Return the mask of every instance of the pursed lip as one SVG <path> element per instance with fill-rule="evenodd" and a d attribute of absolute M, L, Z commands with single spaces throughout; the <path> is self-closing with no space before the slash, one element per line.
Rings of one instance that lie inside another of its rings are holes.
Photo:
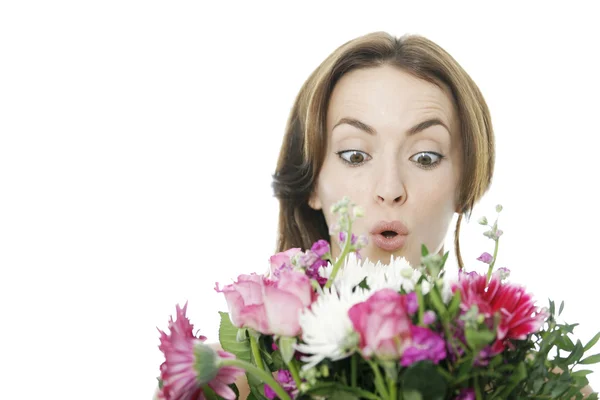
<path fill-rule="evenodd" d="M 380 234 L 386 231 L 391 231 L 395 232 L 399 235 L 408 235 L 409 231 L 401 221 L 395 220 L 393 221 L 380 221 L 375 224 L 371 230 L 369 234 L 376 235 Z"/>
<path fill-rule="evenodd" d="M 390 252 L 395 252 L 404 246 L 407 236 L 409 232 L 405 225 L 401 222 L 396 220 L 397 221 L 380 221 L 374 225 L 370 232 L 374 244 L 382 250 Z M 382 234 L 386 231 L 395 232 L 396 236 L 387 237 Z"/>

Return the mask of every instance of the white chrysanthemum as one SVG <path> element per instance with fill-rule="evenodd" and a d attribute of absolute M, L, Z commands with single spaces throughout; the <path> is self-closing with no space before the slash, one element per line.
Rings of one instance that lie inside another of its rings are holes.
<path fill-rule="evenodd" d="M 349 356 L 348 348 L 353 347 L 357 344 L 352 322 L 348 316 L 348 311 L 353 305 L 367 300 L 370 293 L 358 287 L 354 292 L 349 287 L 342 284 L 339 293 L 337 288 L 324 289 L 316 301 L 311 305 L 310 309 L 305 309 L 300 316 L 299 321 L 302 331 L 302 343 L 297 344 L 294 348 L 307 355 L 301 359 L 308 364 L 303 365 L 303 369 L 310 369 L 326 358 L 335 361 Z"/>
<path fill-rule="evenodd" d="M 350 253 L 334 279 L 333 286 L 340 290 L 340 287 L 353 287 L 357 285 L 366 278 L 366 282 L 370 289 L 374 291 L 385 288 L 390 288 L 396 291 L 403 289 L 407 292 L 414 291 L 415 286 L 422 274 L 411 266 L 404 257 L 395 258 L 392 254 L 389 265 L 378 262 L 375 264 L 367 259 L 362 261 L 357 258 L 355 253 Z M 329 278 L 334 267 L 330 264 L 320 270 L 322 276 Z M 423 281 L 421 285 L 423 289 L 423 293 L 427 293 L 430 287 L 428 281 Z"/>
<path fill-rule="evenodd" d="M 346 258 L 343 264 L 338 271 L 334 280 L 333 285 L 339 291 L 343 287 L 348 287 L 352 288 L 354 287 L 364 280 L 367 275 L 367 271 L 364 267 L 360 260 L 358 260 L 355 253 L 350 253 Z M 320 275 L 328 279 L 329 279 L 333 270 L 333 265 L 329 262 L 328 265 L 319 270 Z M 366 260 L 364 264 L 372 264 L 370 261 Z"/>

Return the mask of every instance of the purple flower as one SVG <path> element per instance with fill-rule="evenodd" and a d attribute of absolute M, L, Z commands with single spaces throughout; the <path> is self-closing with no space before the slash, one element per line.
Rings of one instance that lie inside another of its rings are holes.
<path fill-rule="evenodd" d="M 476 398 L 474 390 L 472 388 L 468 388 L 466 389 L 462 389 L 458 396 L 453 400 L 475 400 Z"/>
<path fill-rule="evenodd" d="M 489 264 L 492 262 L 493 258 L 489 253 L 485 252 L 483 253 L 482 253 L 480 257 L 477 258 L 478 261 L 481 261 L 487 264 Z"/>
<path fill-rule="evenodd" d="M 280 384 L 285 391 L 293 398 L 297 388 L 290 372 L 286 370 L 279 370 L 277 374 L 277 378 L 276 379 Z M 264 393 L 267 398 L 271 400 L 278 398 L 276 394 L 271 387 L 265 384 L 264 389 Z"/>
<path fill-rule="evenodd" d="M 312 245 L 311 250 L 313 252 L 319 257 L 323 257 L 325 255 L 330 252 L 330 246 L 328 242 L 324 240 L 319 240 Z"/>
<path fill-rule="evenodd" d="M 338 240 L 343 243 L 345 242 L 346 238 L 346 232 L 342 231 L 340 231 L 338 236 Z M 352 245 L 356 245 L 357 241 L 358 241 L 358 237 L 353 233 L 350 241 Z"/>
<path fill-rule="evenodd" d="M 328 279 L 324 277 L 319 274 L 319 268 L 327 265 L 327 260 L 317 259 L 315 262 L 306 269 L 306 275 L 311 279 L 316 279 L 319 284 L 322 288 L 326 283 Z"/>
<path fill-rule="evenodd" d="M 298 260 L 301 267 L 304 268 L 308 268 L 320 258 L 317 254 L 310 250 L 307 250 L 306 252 L 300 255 Z"/>
<path fill-rule="evenodd" d="M 416 313 L 419 307 L 418 302 L 417 294 L 415 292 L 411 292 L 406 295 L 407 306 L 407 310 L 410 315 Z"/>
<path fill-rule="evenodd" d="M 427 325 L 429 325 L 436 321 L 436 315 L 433 311 L 429 310 L 425 312 L 423 316 L 423 323 Z"/>
<path fill-rule="evenodd" d="M 418 326 L 411 326 L 412 343 L 403 352 L 401 363 L 402 366 L 409 366 L 416 362 L 424 360 L 430 360 L 436 364 L 443 359 L 446 358 L 446 344 L 442 337 L 434 332 L 426 328 Z"/>

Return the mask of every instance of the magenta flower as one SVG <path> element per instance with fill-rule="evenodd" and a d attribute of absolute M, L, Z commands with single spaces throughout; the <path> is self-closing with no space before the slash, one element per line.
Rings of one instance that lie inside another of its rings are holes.
<path fill-rule="evenodd" d="M 356 304 L 349 309 L 348 314 L 355 330 L 360 336 L 359 346 L 363 356 L 369 358 L 374 355 L 382 359 L 399 359 L 406 346 L 410 344 L 411 328 L 411 322 L 407 308 L 407 295 L 401 295 L 392 289 L 381 289 L 374 293 L 364 302 Z"/>
<path fill-rule="evenodd" d="M 463 389 L 459 394 L 454 400 L 475 400 L 476 398 L 474 390 L 471 388 L 466 388 L 468 389 Z"/>
<path fill-rule="evenodd" d="M 453 293 L 458 289 L 461 293 L 461 311 L 466 312 L 476 306 L 490 328 L 494 326 L 494 315 L 501 319 L 497 329 L 496 340 L 492 347 L 491 355 L 497 354 L 505 349 L 508 340 L 524 340 L 529 335 L 539 330 L 547 318 L 547 314 L 535 306 L 532 296 L 524 291 L 526 290 L 519 286 L 501 281 L 502 276 L 499 272 L 494 273 L 488 284 L 486 275 L 471 273 L 460 273 L 458 283 L 453 286 Z"/>
<path fill-rule="evenodd" d="M 321 239 L 313 244 L 311 248 L 311 251 L 315 253 L 318 257 L 322 257 L 328 253 L 330 252 L 330 246 L 328 242 L 324 240 Z"/>
<path fill-rule="evenodd" d="M 256 274 L 246 275 L 240 275 L 237 282 L 226 286 L 221 289 L 217 283 L 215 291 L 224 293 L 233 325 L 239 328 L 246 327 L 266 335 L 296 336 L 300 333 L 299 316 L 301 311 L 312 303 L 313 295 L 312 285 L 309 278 L 303 273 L 291 270 L 285 269 L 280 271 L 278 280 L 270 280 L 265 277 Z"/>
<path fill-rule="evenodd" d="M 489 264 L 492 262 L 493 258 L 494 257 L 490 254 L 486 252 L 485 252 L 481 254 L 481 256 L 476 259 L 479 261 L 481 261 L 487 264 Z"/>
<path fill-rule="evenodd" d="M 203 343 L 207 338 L 203 336 L 194 337 L 193 326 L 186 316 L 187 302 L 182 309 L 176 305 L 176 321 L 171 317 L 168 326 L 171 334 L 167 334 L 159 329 L 160 335 L 160 343 L 159 348 L 165 356 L 165 360 L 160 367 L 162 386 L 157 397 L 162 400 L 171 400 L 182 399 L 199 400 L 205 398 L 203 387 L 207 385 L 220 396 L 228 400 L 235 400 L 235 393 L 228 385 L 233 384 L 239 376 L 244 374 L 244 370 L 233 367 L 218 367 L 219 358 L 236 358 L 233 354 L 223 351 L 216 351 Z"/>
<path fill-rule="evenodd" d="M 435 322 L 437 318 L 436 314 L 433 311 L 429 310 L 427 311 L 425 311 L 423 317 L 423 322 L 425 325 L 429 325 Z"/>
<path fill-rule="evenodd" d="M 346 238 L 346 232 L 342 231 L 340 231 L 338 236 L 338 240 L 343 243 L 345 242 Z M 352 245 L 356 245 L 359 238 L 353 233 L 350 239 L 351 246 Z"/>
<path fill-rule="evenodd" d="M 279 370 L 277 373 L 277 381 L 288 394 L 292 398 L 294 398 L 297 391 L 296 385 L 290 372 L 286 370 Z M 264 389 L 265 398 L 266 397 L 270 400 L 277 398 L 276 394 L 270 386 L 265 384 Z"/>
<path fill-rule="evenodd" d="M 411 333 L 412 339 L 410 344 L 404 351 L 402 355 L 401 364 L 403 366 L 409 366 L 416 362 L 424 360 L 431 360 L 435 365 L 445 358 L 446 358 L 446 344 L 442 337 L 429 329 L 418 326 L 411 326 Z"/>

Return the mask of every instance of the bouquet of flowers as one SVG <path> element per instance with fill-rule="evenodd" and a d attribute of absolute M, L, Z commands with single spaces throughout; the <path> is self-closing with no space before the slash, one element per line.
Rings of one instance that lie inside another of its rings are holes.
<path fill-rule="evenodd" d="M 423 245 L 421 265 L 413 267 L 403 258 L 391 257 L 389 265 L 362 260 L 359 250 L 366 245 L 366 237 L 352 234 L 352 223 L 365 212 L 345 198 L 331 208 L 338 217 L 338 224 L 333 228 L 342 248 L 340 256 L 333 261 L 328 242 L 321 240 L 305 251 L 296 248 L 271 256 L 269 273 L 240 275 L 234 283 L 215 289 L 225 296 L 230 313 L 221 312 L 219 339 L 222 350 L 206 344 L 204 336 L 195 336 L 184 307 L 176 306 L 176 320 L 170 319 L 168 334 L 160 330 L 160 349 L 166 358 L 160 369 L 158 399 L 235 399 L 239 393 L 235 382 L 245 373 L 250 390 L 249 399 L 364 399 L 377 400 L 400 399 L 581 399 L 591 371 L 574 367 L 600 362 L 600 354 L 586 355 L 600 338 L 600 332 L 586 344 L 570 339 L 576 324 L 559 324 L 556 318 L 562 312 L 563 302 L 557 310 L 552 300 L 547 308 L 538 308 L 532 297 L 523 287 L 508 281 L 508 269 L 495 268 L 501 231 L 497 219 L 491 226 L 485 217 L 478 222 L 488 228 L 484 234 L 494 243 L 493 255 L 485 252 L 477 259 L 487 265 L 487 274 L 460 270 L 457 279 L 449 279 L 443 267 L 448 255 L 430 254 Z M 597 393 L 593 393 L 587 399 L 597 399 Z"/>

